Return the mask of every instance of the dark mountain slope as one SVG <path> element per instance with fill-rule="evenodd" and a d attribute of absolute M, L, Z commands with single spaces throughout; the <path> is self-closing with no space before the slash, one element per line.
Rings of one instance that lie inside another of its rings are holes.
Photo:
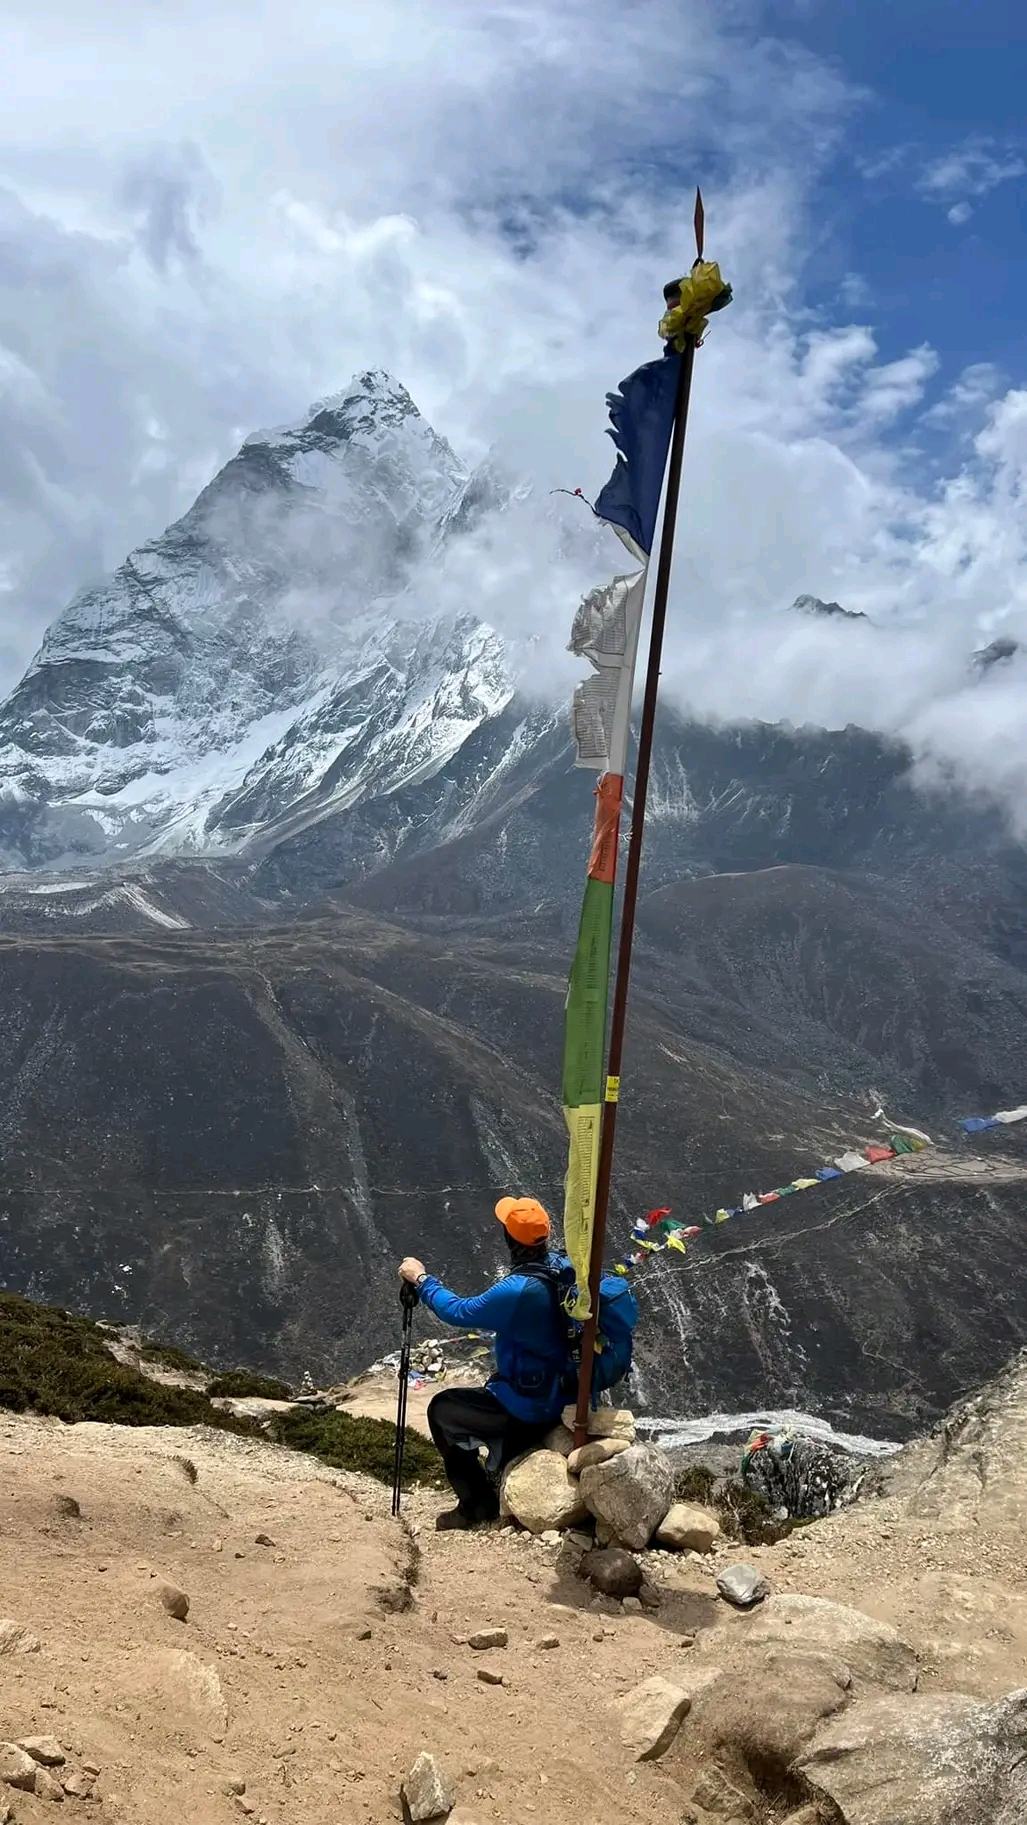
<path fill-rule="evenodd" d="M 703 1019 L 708 1035 L 733 1055 L 777 1070 L 810 1087 L 867 1091 L 872 1085 L 924 1112 L 961 1114 L 1002 1107 L 1007 1097 L 1020 1101 L 1027 1022 L 1027 979 L 954 928 L 911 883 L 783 865 L 772 870 L 674 883 L 647 897 L 640 911 L 640 928 L 658 951 L 653 967 L 664 1001 L 683 1012 L 694 1032 Z"/>
<path fill-rule="evenodd" d="M 558 1211 L 566 1143 L 557 1098 L 565 961 L 539 928 L 429 934 L 347 912 L 258 933 L 0 941 L 0 1277 L 12 1289 L 171 1333 L 208 1361 L 248 1360 L 287 1375 L 341 1376 L 380 1352 L 396 1334 L 395 1259 L 419 1251 L 460 1286 L 479 1286 L 501 1262 L 491 1203 L 506 1186 L 531 1186 Z M 887 1232 L 905 1302 L 888 1358 L 890 1380 L 860 1362 L 872 1284 L 856 1212 L 879 1181 L 861 1175 L 704 1234 L 689 1254 L 684 1282 L 669 1257 L 641 1276 L 648 1325 L 640 1351 L 647 1398 L 657 1408 L 730 1403 L 781 1393 L 897 1424 L 912 1402 L 949 1399 L 951 1376 L 968 1363 L 969 1298 L 1005 1314 L 993 1333 L 978 1324 L 974 1374 L 990 1372 L 1016 1323 L 1027 1323 L 1027 1255 L 1020 1247 L 1025 1175 L 1020 1164 L 985 1193 L 989 1242 L 973 1280 L 939 1277 L 939 1260 L 968 1222 L 980 1224 L 980 1185 L 958 1174 L 938 1183 L 916 1161 Z M 640 978 L 626 1066 L 611 1246 L 624 1247 L 631 1217 L 658 1201 L 697 1221 L 747 1190 L 778 1185 L 873 1131 L 864 1105 L 809 1093 L 689 1029 L 696 1010 L 669 1003 L 646 966 Z M 770 1271 L 751 1247 L 783 1229 L 826 1227 L 816 1291 L 797 1242 Z M 807 1332 L 825 1327 L 815 1350 Z"/>

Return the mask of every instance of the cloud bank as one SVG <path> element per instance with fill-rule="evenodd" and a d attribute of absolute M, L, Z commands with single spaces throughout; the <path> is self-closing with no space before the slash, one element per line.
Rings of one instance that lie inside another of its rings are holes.
<path fill-rule="evenodd" d="M 1020 655 L 982 680 L 968 673 L 969 653 L 1000 633 L 1027 640 L 1024 508 L 1027 396 L 983 363 L 944 381 L 927 345 L 882 358 L 873 302 L 836 245 L 837 297 L 810 308 L 808 280 L 826 250 L 815 196 L 832 158 L 850 148 L 864 99 L 835 68 L 758 29 L 756 9 L 691 0 L 583 1 L 377 0 L 331 11 L 273 0 L 211 8 L 187 0 L 15 2 L 0 24 L 0 62 L 9 82 L 0 138 L 0 689 L 11 686 L 66 597 L 176 516 L 255 425 L 287 421 L 364 366 L 387 366 L 469 462 L 492 454 L 545 501 L 552 486 L 598 488 L 610 465 L 603 394 L 656 346 L 662 283 L 689 263 L 692 186 L 704 183 L 710 248 L 734 283 L 737 300 L 700 354 L 687 461 L 668 684 L 699 715 L 863 724 L 905 736 L 929 764 L 1018 802 L 1027 772 L 1027 671 Z M 562 689 L 571 671 L 555 654 L 595 550 L 562 547 L 547 516 L 518 508 L 503 531 L 487 527 L 430 587 L 491 615 Z M 953 213 L 1015 173 L 1009 150 L 965 141 L 908 184 Z M 789 606 L 804 591 L 865 611 L 877 625 L 800 621 Z"/>

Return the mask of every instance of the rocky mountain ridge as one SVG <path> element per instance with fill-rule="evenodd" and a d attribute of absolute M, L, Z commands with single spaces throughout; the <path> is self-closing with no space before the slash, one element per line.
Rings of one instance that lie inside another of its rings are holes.
<path fill-rule="evenodd" d="M 374 786 L 402 784 L 442 760 L 510 697 L 501 641 L 471 615 L 424 618 L 404 595 L 416 565 L 502 498 L 488 470 L 469 475 L 390 375 L 369 370 L 334 398 L 315 403 L 301 425 L 251 435 L 177 523 L 130 555 L 111 579 L 82 590 L 49 627 L 35 660 L 0 712 L 0 853 L 15 867 L 75 857 L 109 861 L 139 851 L 231 851 L 286 808 L 297 814 L 313 787 L 343 808 Z"/>
<path fill-rule="evenodd" d="M 558 1099 L 563 1001 L 589 837 L 589 779 L 574 767 L 563 717 L 516 689 L 501 640 L 472 612 L 418 616 L 410 576 L 504 499 L 488 471 L 469 476 L 389 377 L 369 373 L 290 430 L 256 434 L 178 524 L 62 615 L 0 718 L 0 836 L 17 869 L 0 881 L 0 1274 L 8 1286 L 185 1334 L 199 1353 L 334 1379 L 372 1357 L 396 1332 L 394 1258 L 413 1249 L 468 1286 L 495 1271 L 494 1238 L 484 1216 L 500 1190 L 530 1186 L 558 1211 L 566 1142 Z M 866 731 L 700 726 L 664 705 L 659 716 L 615 1195 L 615 1237 L 657 1202 L 701 1217 L 874 1137 L 872 1090 L 897 1114 L 954 1141 L 957 1118 L 1024 1100 L 1022 1029 L 1027 1018 L 1027 858 L 993 808 L 915 789 L 906 750 Z M 953 1151 L 938 1171 L 828 1188 L 707 1237 L 683 1276 L 661 1261 L 645 1279 L 641 1378 L 651 1411 L 773 1403 L 828 1411 L 841 1425 L 904 1434 L 998 1364 L 1027 1321 L 1019 1239 L 1023 1162 L 1007 1138 L 988 1160 Z"/>

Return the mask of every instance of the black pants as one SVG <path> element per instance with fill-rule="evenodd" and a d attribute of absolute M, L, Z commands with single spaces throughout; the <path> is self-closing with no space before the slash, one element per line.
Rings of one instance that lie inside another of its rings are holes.
<path fill-rule="evenodd" d="M 479 1446 L 488 1446 L 490 1467 L 495 1473 L 513 1458 L 537 1446 L 552 1428 L 553 1421 L 532 1425 L 513 1418 L 494 1395 L 484 1388 L 442 1390 L 430 1401 L 427 1412 L 429 1428 L 462 1513 L 475 1522 L 496 1518 L 499 1511 L 497 1485 L 479 1458 Z"/>

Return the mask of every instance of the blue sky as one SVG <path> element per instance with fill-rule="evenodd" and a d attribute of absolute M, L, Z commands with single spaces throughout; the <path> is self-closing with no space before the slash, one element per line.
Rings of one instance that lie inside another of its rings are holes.
<path fill-rule="evenodd" d="M 1027 9 L 1009 0 L 867 0 L 858 6 L 822 0 L 770 2 L 764 12 L 765 28 L 795 37 L 817 55 L 836 62 L 850 83 L 867 92 L 837 156 L 825 170 L 816 203 L 852 267 L 865 277 L 884 351 L 895 353 L 921 338 L 930 341 L 943 358 L 943 374 L 979 361 L 994 361 L 1017 379 L 1025 374 L 1024 316 L 1027 309 L 1023 172 L 1012 175 L 1027 155 Z M 934 190 L 924 188 L 924 174 L 933 168 L 942 180 Z M 964 223 L 948 220 L 952 209 L 972 212 Z M 958 169 L 962 152 L 968 181 L 961 191 Z"/>
<path fill-rule="evenodd" d="M 967 695 L 967 654 L 1000 631 L 1027 637 L 1027 380 L 1021 333 L 1027 29 L 1012 5 L 832 0 L 355 0 L 335 9 L 293 0 L 7 0 L 0 28 L 0 690 L 17 677 L 70 594 L 177 516 L 251 428 L 298 418 L 308 403 L 372 364 L 391 369 L 470 463 L 490 451 L 538 489 L 600 486 L 610 459 L 603 433 L 605 390 L 652 352 L 663 282 L 688 261 L 693 184 L 707 195 L 709 247 L 735 285 L 736 304 L 715 323 L 697 375 L 674 626 L 678 694 L 697 714 L 865 722 L 902 734 L 920 752 L 1013 796 L 1027 784 L 1027 663 Z M 486 551 L 472 593 L 482 610 L 520 633 L 553 604 L 546 538 L 530 548 L 512 563 Z M 884 633 L 796 630 L 790 603 L 805 591 L 864 609 Z"/>

